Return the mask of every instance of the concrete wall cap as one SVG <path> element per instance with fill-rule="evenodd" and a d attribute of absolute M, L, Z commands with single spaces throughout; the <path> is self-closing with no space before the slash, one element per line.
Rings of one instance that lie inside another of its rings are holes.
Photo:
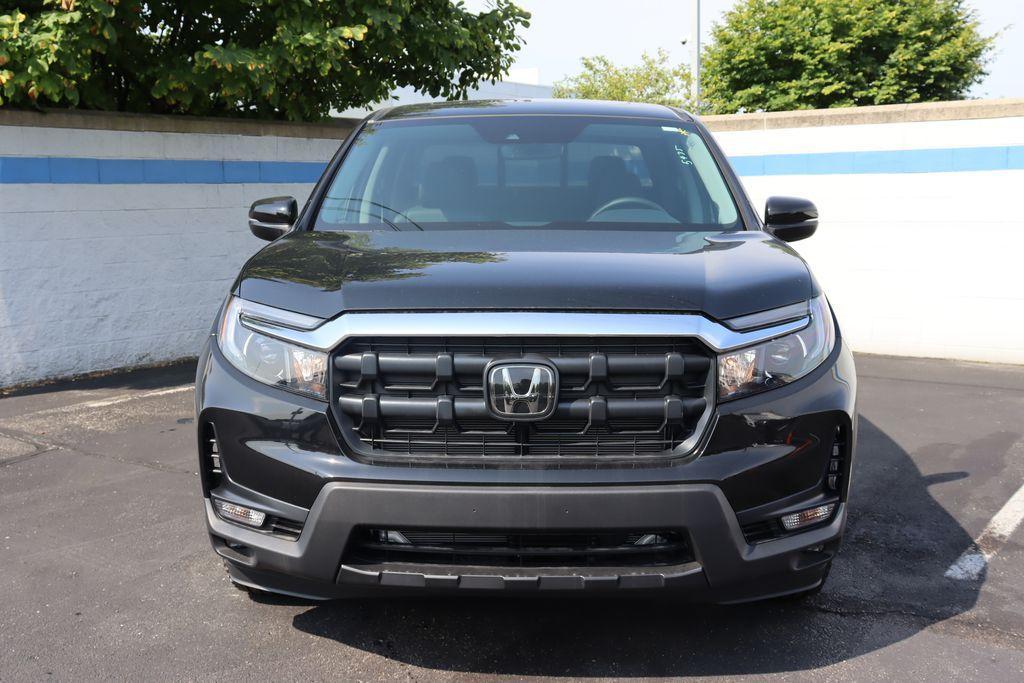
<path fill-rule="evenodd" d="M 152 132 L 198 133 L 338 139 L 344 138 L 358 123 L 358 118 L 337 118 L 322 122 L 292 122 L 226 118 L 159 115 L 104 111 L 47 109 L 39 111 L 0 109 L 0 125 Z M 776 112 L 765 112 L 703 116 L 702 121 L 714 132 L 872 124 L 1024 117 L 1024 98 L 971 100 Z"/>
<path fill-rule="evenodd" d="M 322 122 L 291 122 L 248 119 L 162 115 L 84 110 L 45 109 L 40 111 L 9 109 L 0 109 L 0 126 L 22 126 L 144 132 L 158 132 L 288 137 L 333 139 L 342 139 L 358 124 L 358 119 L 337 118 Z"/>
<path fill-rule="evenodd" d="M 723 115 L 709 115 L 700 118 L 712 132 L 757 130 L 892 123 L 903 123 L 1017 117 L 1024 117 L 1024 97 L 1007 99 L 974 100 L 888 105 L 776 112 L 763 112 Z"/>

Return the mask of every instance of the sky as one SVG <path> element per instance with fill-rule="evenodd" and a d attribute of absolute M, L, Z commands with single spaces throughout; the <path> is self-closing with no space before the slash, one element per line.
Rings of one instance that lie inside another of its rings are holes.
<path fill-rule="evenodd" d="M 642 53 L 664 48 L 678 61 L 689 61 L 689 49 L 680 42 L 691 35 L 693 28 L 693 0 L 516 0 L 517 4 L 532 13 L 531 25 L 524 33 L 526 44 L 519 53 L 510 80 L 537 78 L 539 83 L 548 85 L 578 72 L 580 56 L 605 55 L 618 64 L 638 64 Z M 983 32 L 990 35 L 1001 31 L 987 78 L 969 92 L 970 97 L 1024 97 L 1024 0 L 967 0 L 967 5 L 977 11 Z M 701 11 L 702 40 L 707 41 L 711 26 L 734 4 L 734 0 L 702 0 Z M 466 7 L 475 10 L 485 9 L 489 0 L 466 0 Z"/>

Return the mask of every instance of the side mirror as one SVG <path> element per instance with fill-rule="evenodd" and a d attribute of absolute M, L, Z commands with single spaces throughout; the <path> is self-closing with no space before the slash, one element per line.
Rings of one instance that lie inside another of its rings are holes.
<path fill-rule="evenodd" d="M 818 223 L 818 210 L 812 202 L 800 198 L 775 196 L 767 199 L 764 220 L 767 231 L 783 241 L 792 242 L 807 238 L 815 233 Z"/>
<path fill-rule="evenodd" d="M 257 237 L 264 240 L 272 241 L 285 234 L 295 222 L 298 214 L 298 208 L 296 199 L 289 197 L 274 197 L 258 200 L 251 205 L 249 212 L 249 226 L 252 233 Z"/>

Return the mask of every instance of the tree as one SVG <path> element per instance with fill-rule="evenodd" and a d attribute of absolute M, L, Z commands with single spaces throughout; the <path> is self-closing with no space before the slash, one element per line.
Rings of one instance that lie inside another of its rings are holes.
<path fill-rule="evenodd" d="M 654 57 L 644 52 L 640 65 L 619 67 L 603 56 L 582 58 L 583 71 L 579 75 L 568 78 L 554 85 L 553 97 L 643 102 L 689 108 L 691 87 L 690 73 L 686 65 L 673 66 L 669 62 L 669 54 L 664 50 L 659 50 Z"/>
<path fill-rule="evenodd" d="M 16 7 L 0 6 L 0 104 L 19 106 L 50 106 L 127 111 L 313 120 L 324 118 L 331 110 L 362 106 L 387 99 L 396 87 L 411 86 L 434 97 L 461 98 L 479 81 L 494 81 L 507 71 L 520 44 L 519 29 L 528 26 L 529 15 L 508 0 L 494 0 L 490 11 L 475 14 L 448 0 L 24 0 Z"/>
<path fill-rule="evenodd" d="M 995 37 L 981 35 L 975 15 L 959 0 L 741 0 L 712 31 L 712 41 L 704 52 L 703 95 L 712 110 L 721 114 L 747 110 L 780 110 L 839 107 L 958 99 L 985 75 L 985 65 Z"/>

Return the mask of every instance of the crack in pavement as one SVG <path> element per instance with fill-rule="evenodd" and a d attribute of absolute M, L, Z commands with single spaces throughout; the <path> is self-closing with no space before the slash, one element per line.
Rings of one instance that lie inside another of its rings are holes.
<path fill-rule="evenodd" d="M 137 460 L 89 450 L 78 445 L 59 440 L 51 442 L 44 441 L 8 427 L 0 428 L 0 436 L 31 445 L 36 446 L 36 450 L 31 453 L 6 459 L 0 461 L 0 468 L 24 462 L 50 452 L 62 451 L 109 460 L 123 464 L 136 465 L 153 470 L 170 473 L 192 475 L 196 473 L 194 469 L 183 469 L 161 464 Z"/>
<path fill-rule="evenodd" d="M 0 467 L 8 466 L 31 459 L 46 453 L 58 450 L 60 446 L 53 444 L 14 430 L 4 429 L 0 429 L 0 438 L 5 438 L 15 442 L 29 446 L 33 448 L 31 452 L 0 459 Z"/>
<path fill-rule="evenodd" d="M 175 474 L 182 474 L 190 476 L 194 476 L 197 472 L 192 469 L 184 469 L 156 463 L 141 461 L 123 457 L 115 456 L 108 453 L 102 453 L 88 450 L 75 446 L 61 444 L 57 447 L 62 450 L 86 456 L 113 461 L 122 464 L 134 465 L 160 472 Z"/>
<path fill-rule="evenodd" d="M 0 460 L 0 467 L 20 463 L 46 453 L 62 450 L 82 455 L 105 459 L 124 464 L 136 465 L 157 471 L 179 474 L 194 475 L 194 469 L 186 469 L 114 455 L 110 453 L 93 451 L 63 439 L 54 439 L 46 441 L 20 430 L 0 426 L 0 435 L 36 447 L 32 453 Z M 101 399 L 83 401 L 71 404 L 21 413 L 17 415 L 17 419 L 36 418 L 41 416 L 93 411 L 130 402 L 178 394 L 194 390 L 194 384 L 188 384 L 137 393 L 120 394 Z"/>

